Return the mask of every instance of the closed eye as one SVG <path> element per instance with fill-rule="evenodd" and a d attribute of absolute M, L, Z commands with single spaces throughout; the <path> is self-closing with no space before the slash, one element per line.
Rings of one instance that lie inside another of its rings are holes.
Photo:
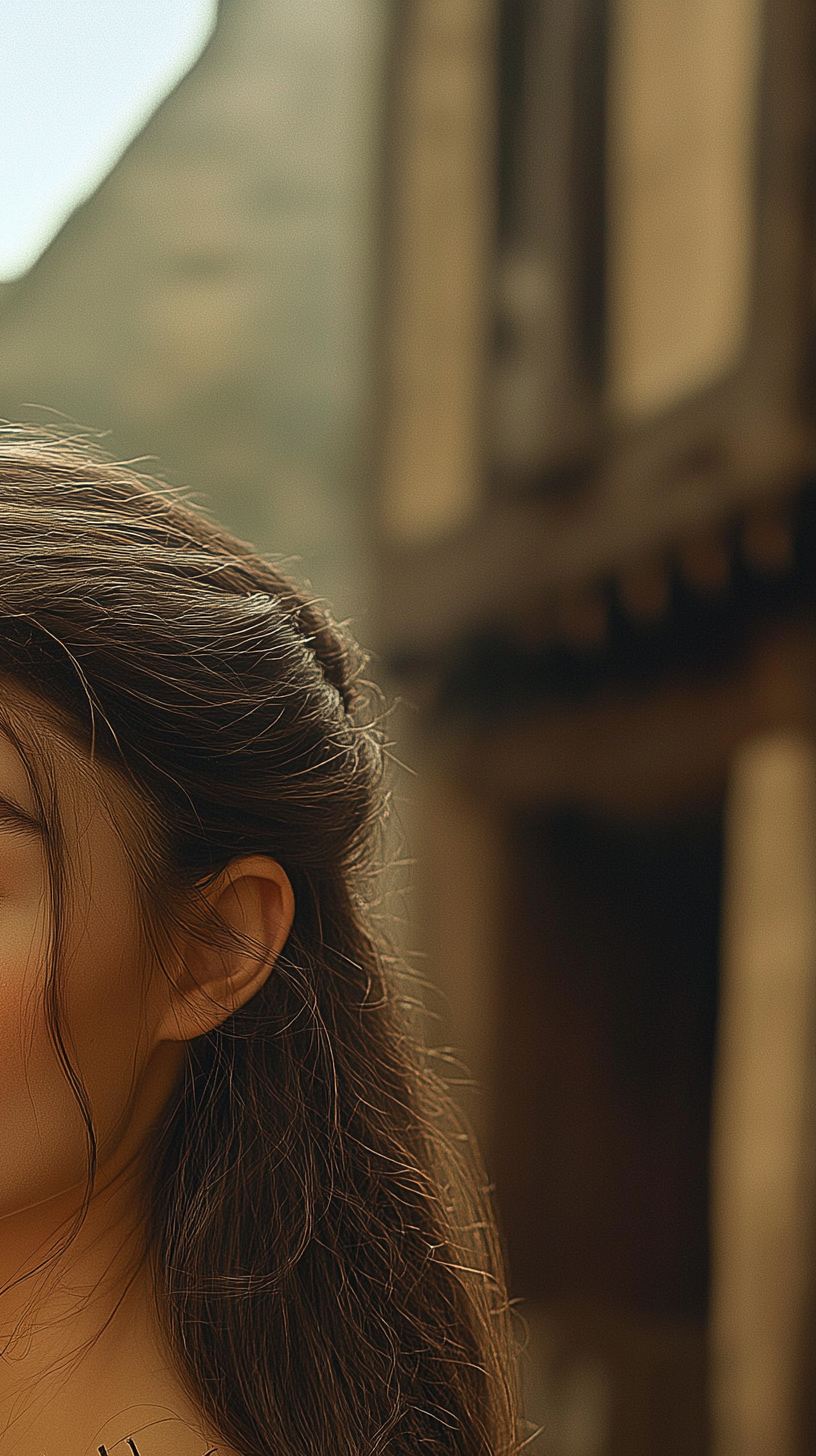
<path fill-rule="evenodd" d="M 12 832 L 30 835 L 43 835 L 43 825 L 37 817 L 29 813 L 18 804 L 0 795 L 0 828 Z"/>

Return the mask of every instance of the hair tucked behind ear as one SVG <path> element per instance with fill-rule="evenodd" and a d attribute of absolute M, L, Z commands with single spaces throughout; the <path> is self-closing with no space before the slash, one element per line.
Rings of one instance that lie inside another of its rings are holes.
<path fill-rule="evenodd" d="M 380 804 L 380 743 L 365 721 L 358 658 L 344 635 L 265 560 L 130 473 L 71 448 L 12 439 L 0 443 L 0 665 L 69 713 L 78 728 L 138 786 L 148 808 L 152 834 L 144 913 L 160 921 L 194 904 L 196 887 L 240 854 L 271 854 L 283 864 L 295 889 L 296 913 L 290 939 L 264 989 L 221 1027 L 191 1043 L 185 1080 L 156 1134 L 146 1211 L 160 1308 L 173 1359 L 194 1397 L 224 1438 L 246 1456 L 432 1456 L 507 1456 L 517 1448 L 506 1304 L 492 1219 L 467 1139 L 457 1134 L 448 1100 L 407 1036 L 365 915 L 366 875 Z"/>

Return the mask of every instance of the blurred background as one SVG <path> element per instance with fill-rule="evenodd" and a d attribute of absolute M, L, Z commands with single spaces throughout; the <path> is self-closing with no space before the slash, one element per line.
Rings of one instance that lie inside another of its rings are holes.
<path fill-rule="evenodd" d="M 816 38 L 811 0 L 174 0 L 0 0 L 0 150 L 5 216 L 0 231 L 0 416 L 97 433 L 107 449 L 177 483 L 244 537 L 286 559 L 363 639 L 390 700 L 397 811 L 399 933 L 428 981 L 434 1040 L 454 1046 L 470 1074 L 459 1088 L 494 1180 L 525 1348 L 520 1362 L 533 1451 L 548 1456 L 802 1456 L 816 1448 L 816 1157 L 816 431 L 814 427 Z"/>

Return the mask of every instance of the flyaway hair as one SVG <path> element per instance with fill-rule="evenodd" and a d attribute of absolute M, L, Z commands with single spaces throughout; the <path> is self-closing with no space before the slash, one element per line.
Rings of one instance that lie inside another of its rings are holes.
<path fill-rule="evenodd" d="M 0 441 L 0 669 L 58 711 L 87 749 L 116 767 L 145 808 L 137 871 L 147 944 L 198 914 L 202 888 L 236 856 L 261 853 L 279 859 L 295 890 L 296 914 L 289 941 L 262 990 L 224 1025 L 190 1042 L 185 1076 L 153 1139 L 144 1218 L 159 1310 L 172 1360 L 195 1401 L 224 1439 L 245 1456 L 505 1456 L 519 1449 L 507 1309 L 495 1229 L 482 1174 L 442 1086 L 409 1036 L 385 959 L 369 926 L 370 872 L 382 807 L 380 739 L 368 721 L 359 654 L 342 631 L 268 562 L 168 494 L 80 446 L 27 440 L 9 431 Z M 59 1040 L 59 934 L 55 934 L 51 1017 Z"/>

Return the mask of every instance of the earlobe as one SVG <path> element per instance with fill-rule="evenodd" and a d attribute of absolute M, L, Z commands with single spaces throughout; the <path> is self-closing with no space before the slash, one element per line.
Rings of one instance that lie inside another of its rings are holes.
<path fill-rule="evenodd" d="M 215 1028 L 249 1001 L 265 983 L 289 935 L 296 907 L 289 878 L 278 862 L 267 856 L 257 855 L 234 860 L 204 893 L 202 928 L 187 937 L 180 949 L 178 973 L 171 988 L 160 1039 L 189 1040 Z"/>

